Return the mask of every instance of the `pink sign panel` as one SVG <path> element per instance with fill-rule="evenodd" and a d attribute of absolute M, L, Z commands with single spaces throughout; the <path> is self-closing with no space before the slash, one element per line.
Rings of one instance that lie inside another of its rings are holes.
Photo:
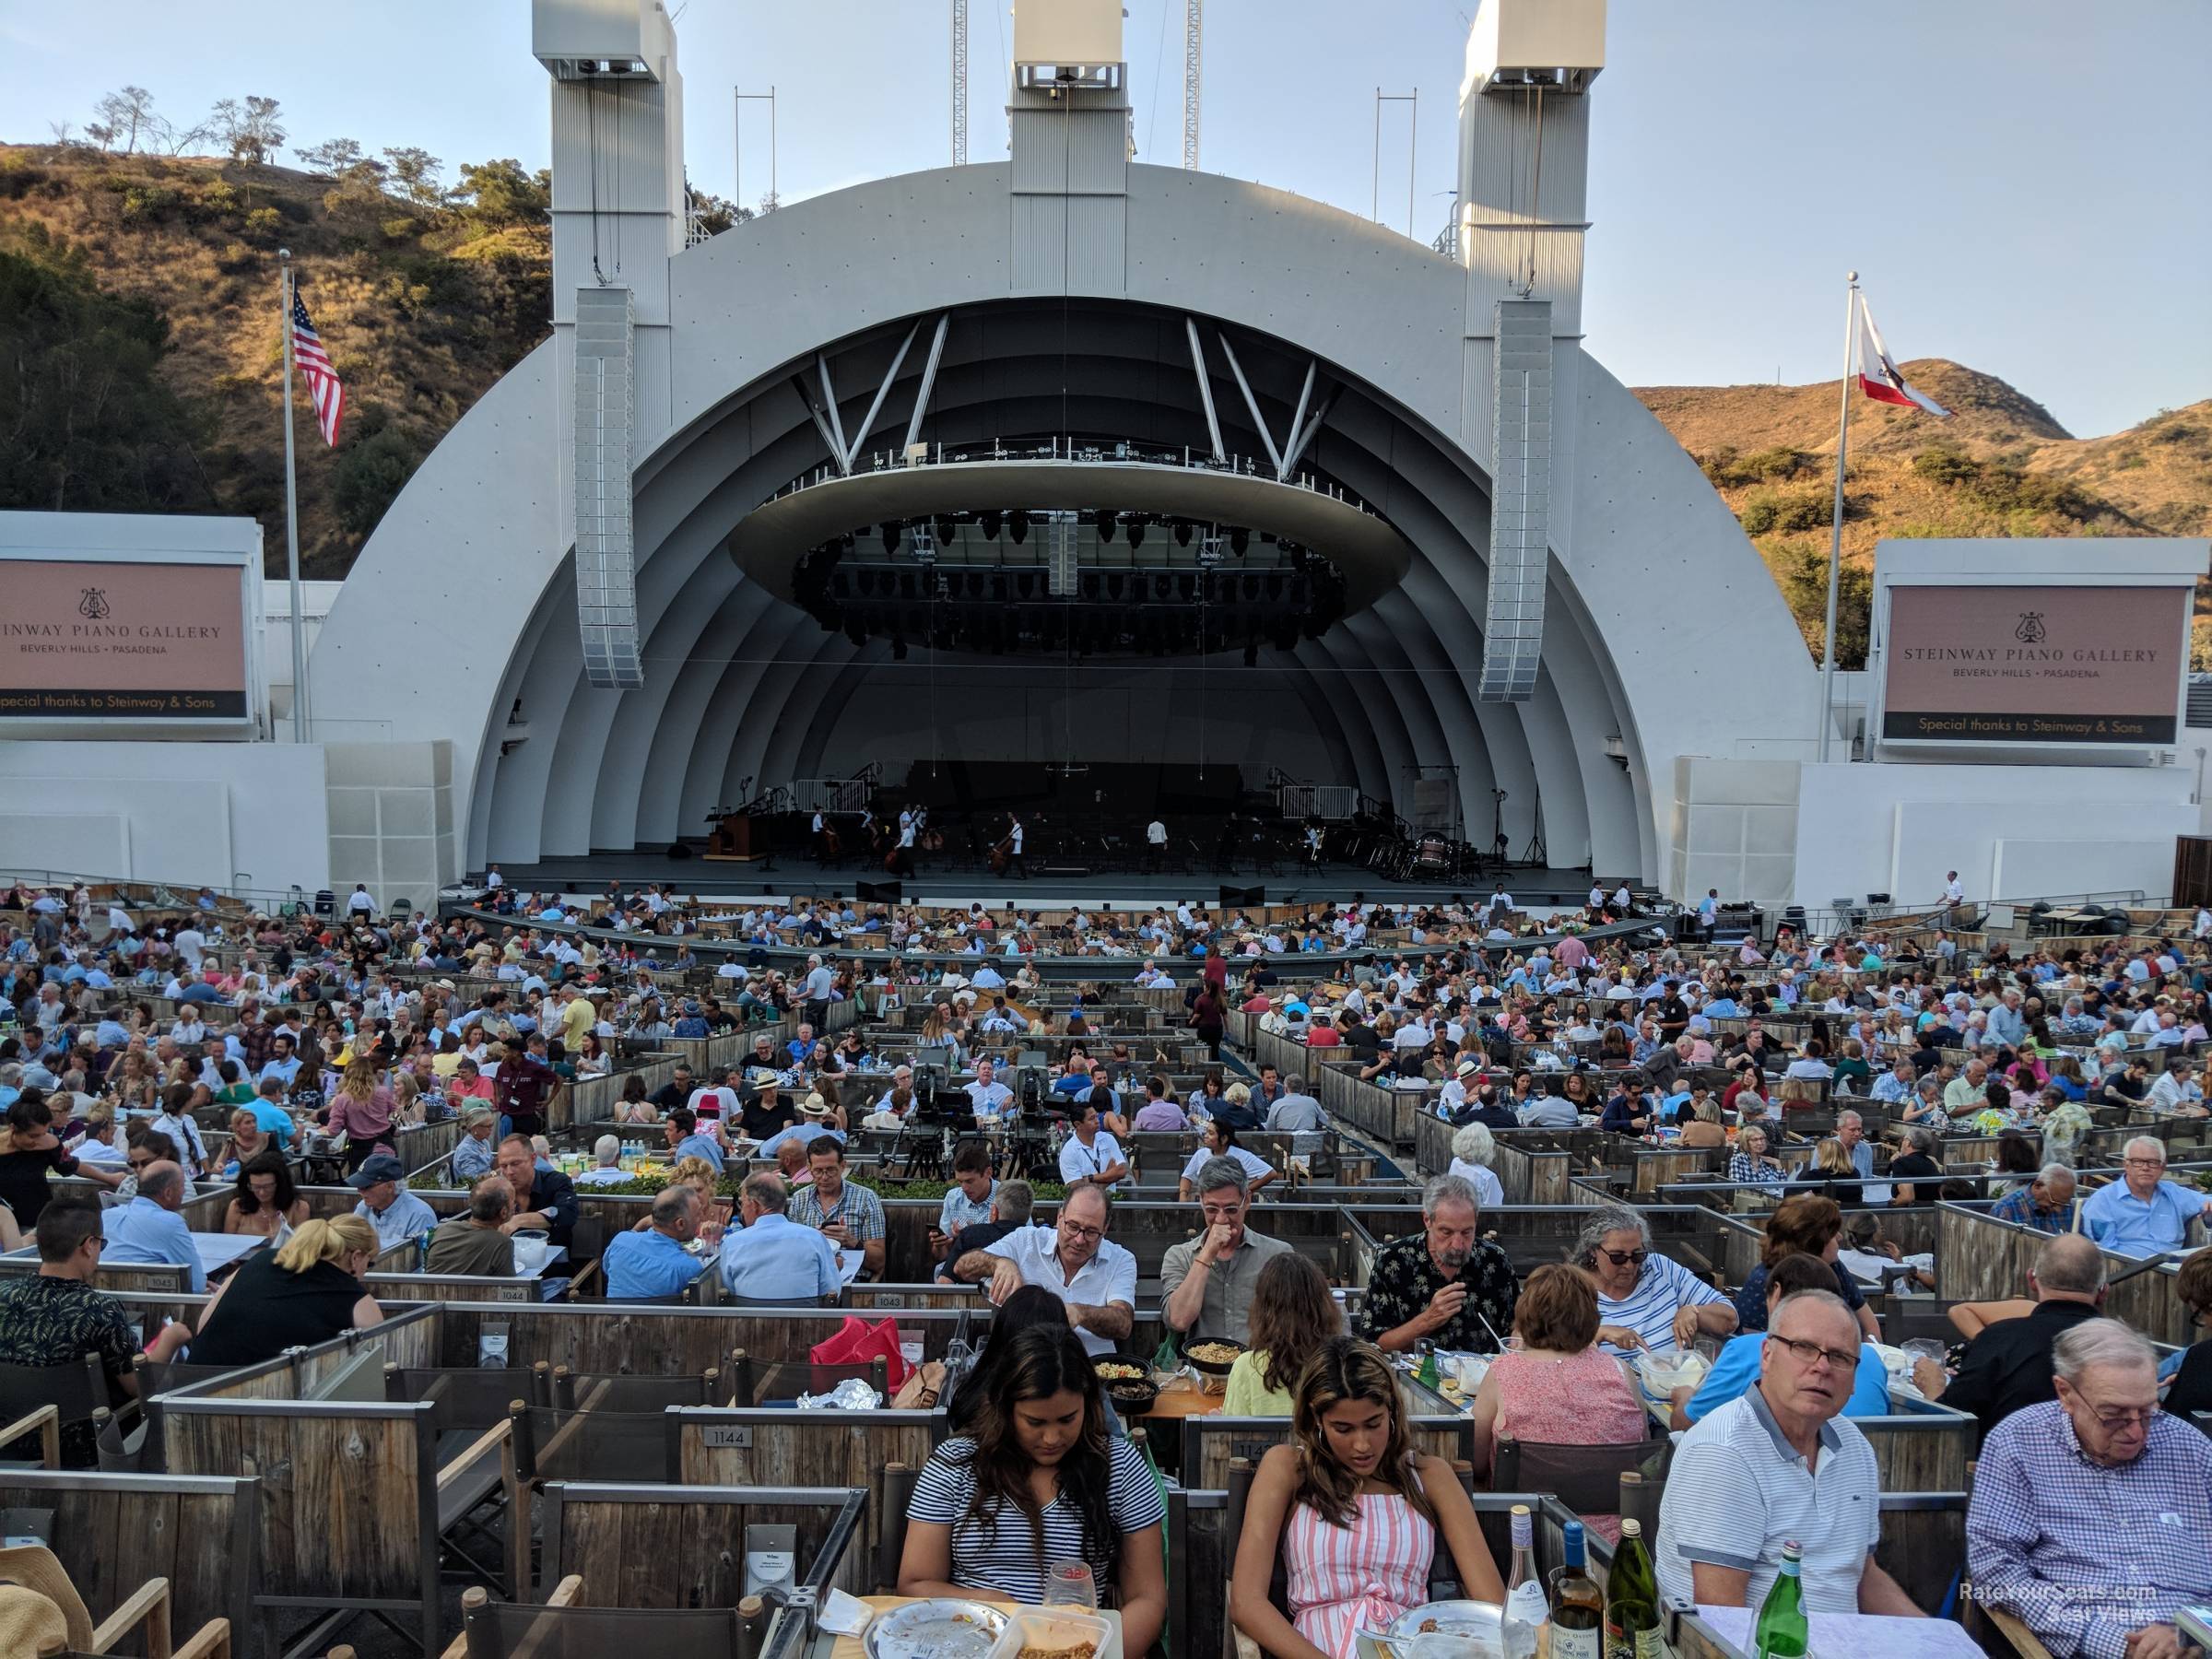
<path fill-rule="evenodd" d="M 1882 738 L 1959 743 L 2154 744 L 2172 742 L 2186 664 L 2183 640 L 2193 593 L 2183 587 L 1928 586 L 1890 586 Z"/>
<path fill-rule="evenodd" d="M 236 720 L 247 716 L 248 679 L 241 573 L 237 566 L 11 559 L 0 563 L 0 717 L 41 719 Z"/>

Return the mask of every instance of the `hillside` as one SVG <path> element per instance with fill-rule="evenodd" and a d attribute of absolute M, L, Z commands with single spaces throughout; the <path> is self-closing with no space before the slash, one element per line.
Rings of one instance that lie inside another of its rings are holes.
<path fill-rule="evenodd" d="M 285 567 L 278 247 L 290 248 L 303 299 L 347 390 L 347 413 L 337 450 L 322 443 L 302 390 L 297 390 L 300 525 L 304 575 L 342 578 L 382 511 L 422 457 L 485 390 L 547 332 L 550 255 L 541 206 L 477 195 L 459 207 L 415 206 L 363 181 L 216 159 L 130 157 L 50 147 L 0 147 L 0 360 L 29 359 L 31 385 L 0 389 L 0 506 L 240 513 L 261 520 L 270 571 Z"/>
<path fill-rule="evenodd" d="M 551 300 L 543 185 L 509 161 L 460 169 L 463 188 L 426 203 L 391 193 L 388 181 L 357 168 L 332 175 L 228 160 L 116 156 L 79 147 L 0 146 L 0 506 L 246 513 L 263 522 L 272 572 L 284 564 L 276 248 L 290 247 L 306 302 L 348 389 L 349 413 L 339 450 L 324 447 L 304 410 L 298 428 L 304 573 L 339 578 L 419 459 L 491 383 L 546 335 Z M 2002 381 L 1937 359 L 1905 365 L 1912 380 L 1958 413 L 1949 422 L 1853 398 L 1845 533 L 1847 572 L 1838 653 L 1847 665 L 1862 657 L 1873 546 L 1881 536 L 2212 534 L 2212 400 L 2160 414 L 2125 433 L 2077 441 L 2041 406 Z M 1640 395 L 1703 467 L 1751 535 L 1818 653 L 1824 598 L 1838 386 L 1647 387 Z"/>
<path fill-rule="evenodd" d="M 2004 382 L 1941 359 L 1905 363 L 1906 377 L 1954 413 L 1948 421 L 1853 395 L 1845 489 L 1844 573 L 1839 614 L 1839 660 L 1848 666 L 1863 662 L 1874 546 L 1882 538 L 2015 535 L 2212 535 L 2212 399 L 2162 413 L 2125 432 L 2094 440 L 2075 440 L 2039 405 Z M 1831 511 L 1839 386 L 1834 382 L 1803 386 L 1654 387 L 1636 393 L 1700 464 L 1744 525 L 1791 604 L 1813 652 L 1820 651 Z"/>

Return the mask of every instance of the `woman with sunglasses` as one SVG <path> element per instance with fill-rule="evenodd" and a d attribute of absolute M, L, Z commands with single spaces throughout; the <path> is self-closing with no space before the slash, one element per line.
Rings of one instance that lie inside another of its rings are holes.
<path fill-rule="evenodd" d="M 1597 1341 L 1610 1352 L 1620 1355 L 1641 1349 L 1659 1351 L 1688 1347 L 1700 1335 L 1725 1335 L 1737 1329 L 1736 1309 L 1722 1292 L 1667 1257 L 1653 1253 L 1647 1223 L 1637 1211 L 1619 1205 L 1594 1209 L 1579 1235 L 1571 1259 L 1595 1277 L 1601 1324 Z"/>

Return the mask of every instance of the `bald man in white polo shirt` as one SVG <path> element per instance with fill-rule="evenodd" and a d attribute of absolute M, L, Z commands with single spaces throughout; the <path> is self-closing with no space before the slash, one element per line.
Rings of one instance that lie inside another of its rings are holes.
<path fill-rule="evenodd" d="M 1759 1607 L 1779 1572 L 1784 1540 L 1800 1544 L 1802 1593 L 1807 1611 L 1917 1616 L 1922 1612 L 1871 1556 L 1879 1535 L 1879 1477 L 1875 1454 L 1862 1431 L 1839 1415 L 1849 1398 L 1861 1353 L 1859 1327 L 1841 1298 L 1825 1290 L 1788 1296 L 1778 1307 L 1762 1347 L 1759 1385 L 1702 1418 L 1681 1441 L 1665 1483 L 1655 1559 L 1662 1595 L 1671 1603 Z"/>

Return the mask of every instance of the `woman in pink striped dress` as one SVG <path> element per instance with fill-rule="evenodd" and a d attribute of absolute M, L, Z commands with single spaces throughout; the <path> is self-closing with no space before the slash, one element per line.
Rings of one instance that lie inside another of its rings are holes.
<path fill-rule="evenodd" d="M 1380 1350 L 1345 1336 L 1327 1342 L 1304 1369 L 1296 1387 L 1291 1443 L 1268 1451 L 1254 1477 L 1234 1562 L 1230 1609 L 1236 1626 L 1276 1659 L 1356 1659 L 1358 1631 L 1381 1629 L 1406 1610 L 1425 1603 L 1441 1535 L 1465 1596 L 1501 1604 L 1503 1583 L 1481 1536 L 1469 1497 L 1442 1460 L 1412 1453 L 1405 1406 L 1394 1374 Z M 1289 1618 L 1273 1604 L 1269 1593 L 1278 1553 L 1288 1571 Z"/>

